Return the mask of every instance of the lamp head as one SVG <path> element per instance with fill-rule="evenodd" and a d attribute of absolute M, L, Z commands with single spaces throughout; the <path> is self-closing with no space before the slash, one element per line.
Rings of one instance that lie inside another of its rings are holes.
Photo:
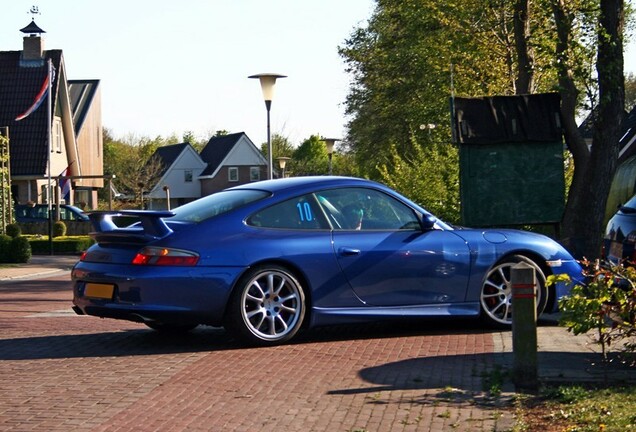
<path fill-rule="evenodd" d="M 286 76 L 274 73 L 262 73 L 247 77 L 253 79 L 259 79 L 264 99 L 266 103 L 272 101 L 274 94 L 274 87 L 275 83 L 278 78 L 286 78 Z"/>
<path fill-rule="evenodd" d="M 336 140 L 337 141 L 341 141 L 341 139 L 333 138 L 322 138 L 321 141 L 325 142 L 326 147 L 328 155 L 329 154 L 333 154 L 333 152 Z"/>

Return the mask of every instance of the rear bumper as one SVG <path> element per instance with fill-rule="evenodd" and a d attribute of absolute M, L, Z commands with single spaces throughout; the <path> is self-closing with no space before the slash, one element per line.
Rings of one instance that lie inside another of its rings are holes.
<path fill-rule="evenodd" d="M 87 263 L 79 262 L 72 271 L 73 289 L 73 302 L 76 313 L 106 318 L 111 318 L 139 322 L 181 323 L 218 325 L 222 323 L 226 305 L 235 282 L 244 269 L 236 267 L 173 267 L 167 268 L 159 267 Z M 107 295 L 91 296 L 87 289 L 90 284 L 98 284 L 112 288 Z"/>

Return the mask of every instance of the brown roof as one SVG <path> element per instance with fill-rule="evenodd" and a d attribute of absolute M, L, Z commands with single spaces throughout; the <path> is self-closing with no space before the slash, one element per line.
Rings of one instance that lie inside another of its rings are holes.
<path fill-rule="evenodd" d="M 46 99 L 39 108 L 28 117 L 20 121 L 15 121 L 16 117 L 28 109 L 33 103 L 46 77 L 47 71 L 47 60 L 51 58 L 56 72 L 52 87 L 52 105 L 54 110 L 56 99 L 61 65 L 63 61 L 61 50 L 47 50 L 43 60 L 21 60 L 22 51 L 12 51 L 0 52 L 0 127 L 9 126 L 11 165 L 11 176 L 43 176 L 47 170 L 48 151 L 47 134 L 47 104 Z"/>

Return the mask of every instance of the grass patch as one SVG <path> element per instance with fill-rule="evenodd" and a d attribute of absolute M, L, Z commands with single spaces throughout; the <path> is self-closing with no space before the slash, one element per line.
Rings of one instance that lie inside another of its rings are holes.
<path fill-rule="evenodd" d="M 489 394 L 489 396 L 496 398 L 500 396 L 502 392 L 503 385 L 508 377 L 508 372 L 503 369 L 498 364 L 494 368 L 486 372 L 482 373 L 482 389 Z"/>
<path fill-rule="evenodd" d="M 545 432 L 554 431 L 581 432 L 623 432 L 636 431 L 636 386 L 608 387 L 600 387 L 574 385 L 568 386 L 549 387 L 543 390 L 540 395 L 526 399 L 521 403 L 519 423 L 515 431 L 519 432 L 540 430 Z"/>

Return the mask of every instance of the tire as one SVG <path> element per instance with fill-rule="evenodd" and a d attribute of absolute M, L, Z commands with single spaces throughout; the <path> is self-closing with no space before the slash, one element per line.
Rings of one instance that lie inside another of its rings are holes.
<path fill-rule="evenodd" d="M 534 267 L 536 276 L 536 294 L 537 316 L 543 312 L 546 306 L 548 298 L 548 294 L 546 286 L 546 277 L 543 271 L 539 265 L 527 257 L 519 255 L 515 255 L 499 262 L 490 269 L 481 288 L 480 297 L 481 317 L 489 324 L 498 327 L 508 327 L 512 325 L 512 297 L 511 268 L 517 264 L 523 262 L 529 264 Z"/>
<path fill-rule="evenodd" d="M 264 346 L 279 344 L 290 340 L 298 333 L 304 320 L 306 306 L 303 288 L 293 274 L 283 267 L 275 265 L 268 265 L 254 268 L 246 273 L 238 282 L 230 300 L 226 315 L 225 324 L 227 330 L 240 340 L 252 345 Z"/>
<path fill-rule="evenodd" d="M 162 333 L 171 334 L 179 334 L 188 332 L 192 330 L 198 326 L 197 324 L 179 324 L 173 323 L 151 322 L 145 322 L 144 324 L 148 327 L 154 330 Z"/>

